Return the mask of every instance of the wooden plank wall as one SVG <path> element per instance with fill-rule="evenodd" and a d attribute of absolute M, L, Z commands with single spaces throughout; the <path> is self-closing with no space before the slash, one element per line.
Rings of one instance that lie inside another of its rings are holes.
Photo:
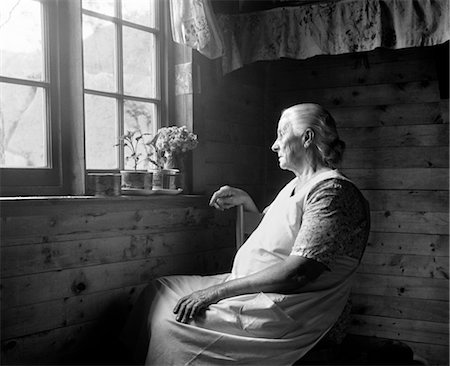
<path fill-rule="evenodd" d="M 223 76 L 219 65 L 197 54 L 194 54 L 195 71 L 194 82 L 198 83 L 197 92 L 194 96 L 195 129 L 199 139 L 199 146 L 194 152 L 194 192 L 210 194 L 225 184 L 241 188 L 249 192 L 256 201 L 261 201 L 263 191 L 265 162 L 264 157 L 264 99 L 264 68 L 253 65 Z"/>
<path fill-rule="evenodd" d="M 1 285 L 2 291 L 1 322 L 2 364 L 78 364 L 110 364 L 118 362 L 114 353 L 114 343 L 129 310 L 142 288 L 155 277 L 171 274 L 201 274 L 225 272 L 229 270 L 234 252 L 234 212 L 215 214 L 215 210 L 208 207 L 206 198 L 197 196 L 149 198 L 128 197 L 104 199 L 86 198 L 43 200 L 1 201 Z"/>
<path fill-rule="evenodd" d="M 309 60 L 271 62 L 268 93 L 273 101 L 273 110 L 267 123 L 268 149 L 275 136 L 276 125 L 273 121 L 284 107 L 301 102 L 316 102 L 326 107 L 336 119 L 341 137 L 347 144 L 342 170 L 361 188 L 371 205 L 372 227 L 369 245 L 358 275 L 353 296 L 354 316 L 351 333 L 366 336 L 377 336 L 404 341 L 432 364 L 448 365 L 448 281 L 449 277 L 448 220 L 448 159 L 449 155 L 448 136 L 448 99 L 441 99 L 440 89 L 445 91 L 445 85 L 439 85 L 436 64 L 436 48 L 397 50 L 378 50 L 361 54 L 317 57 Z M 278 172 L 274 153 L 268 155 L 266 202 L 270 201 L 278 190 L 292 176 Z"/>

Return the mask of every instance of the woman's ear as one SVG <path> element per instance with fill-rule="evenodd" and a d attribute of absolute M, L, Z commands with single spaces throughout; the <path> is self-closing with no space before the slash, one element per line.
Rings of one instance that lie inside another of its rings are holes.
<path fill-rule="evenodd" d="M 313 130 L 308 128 L 309 129 L 306 129 L 303 135 L 303 144 L 304 148 L 309 148 L 309 147 L 312 143 L 314 139 L 314 132 Z"/>

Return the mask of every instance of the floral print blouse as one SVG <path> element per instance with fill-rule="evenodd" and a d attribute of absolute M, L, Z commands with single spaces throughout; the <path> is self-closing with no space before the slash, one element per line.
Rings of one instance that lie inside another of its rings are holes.
<path fill-rule="evenodd" d="M 320 182 L 312 188 L 306 200 L 300 229 L 290 255 L 296 255 L 315 260 L 325 265 L 328 269 L 332 268 L 334 259 L 338 256 L 348 256 L 360 260 L 363 254 L 369 233 L 370 227 L 370 216 L 368 204 L 358 189 L 349 181 L 338 178 L 331 178 Z"/>

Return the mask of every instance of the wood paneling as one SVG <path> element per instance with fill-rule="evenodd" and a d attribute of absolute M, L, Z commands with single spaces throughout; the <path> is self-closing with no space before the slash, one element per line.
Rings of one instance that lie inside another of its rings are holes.
<path fill-rule="evenodd" d="M 196 126 L 200 128 L 202 135 L 198 137 L 203 149 L 193 171 L 199 172 L 197 190 L 209 195 L 216 189 L 225 184 L 248 188 L 248 192 L 257 202 L 261 202 L 265 161 L 261 157 L 264 146 L 264 81 L 265 66 L 256 64 L 248 66 L 227 75 L 221 75 L 215 63 L 197 54 L 196 59 L 201 70 L 201 92 L 195 95 Z"/>
<path fill-rule="evenodd" d="M 416 277 L 409 277 L 401 275 L 370 274 L 360 273 L 355 277 L 354 290 L 354 294 L 377 295 L 383 295 L 388 297 L 395 296 L 418 299 L 428 299 L 446 301 L 448 302 L 449 291 L 448 290 L 448 279 L 440 279 Z"/>
<path fill-rule="evenodd" d="M 427 125 L 401 126 L 373 127 L 349 128 L 339 129 L 339 134 L 346 143 L 349 148 L 368 147 L 399 147 L 408 146 L 415 147 L 420 146 L 443 147 L 448 146 L 448 124 L 429 124 Z"/>
<path fill-rule="evenodd" d="M 404 233 L 395 233 L 391 232 L 387 233 L 379 232 L 371 232 L 366 250 L 367 252 L 378 253 L 411 254 L 423 256 L 432 256 L 436 255 L 445 257 L 449 257 L 449 235 L 431 235 Z"/>
<path fill-rule="evenodd" d="M 419 320 L 444 323 L 447 321 L 449 314 L 448 304 L 444 301 L 424 299 L 416 299 L 404 298 L 395 296 L 387 298 L 384 296 L 377 295 L 353 294 L 352 299 L 352 309 L 353 313 L 363 315 L 372 315 L 390 318 L 397 318 Z"/>
<path fill-rule="evenodd" d="M 343 169 L 344 173 L 357 184 L 360 189 L 376 189 L 399 190 L 437 190 L 444 191 L 448 190 L 449 182 L 448 169 L 435 168 L 431 169 L 423 168 L 399 168 L 395 169 L 391 168 L 382 168 L 378 169 Z"/>
<path fill-rule="evenodd" d="M 396 339 L 400 340 L 405 339 L 415 342 L 430 343 L 438 345 L 448 345 L 448 325 L 441 323 L 416 320 L 409 320 L 363 315 L 354 314 L 352 324 L 349 330 L 354 334 L 358 334 L 368 336 L 377 336 L 385 338 Z"/>
<path fill-rule="evenodd" d="M 378 211 L 415 211 L 448 212 L 449 200 L 448 193 L 445 191 L 438 191 L 398 190 L 383 190 L 363 190 L 362 192 L 366 199 L 369 201 L 371 210 Z"/>
<path fill-rule="evenodd" d="M 371 52 L 333 57 L 323 56 L 301 61 L 286 60 L 272 63 L 268 83 L 274 115 L 289 105 L 304 102 L 314 102 L 325 106 L 335 118 L 340 136 L 347 144 L 341 170 L 361 189 L 371 206 L 371 232 L 368 245 L 356 278 L 352 297 L 354 305 L 354 321 L 350 332 L 362 336 L 376 336 L 404 341 L 433 365 L 448 365 L 448 353 L 449 247 L 448 243 L 449 135 L 448 100 L 442 100 L 436 66 L 437 54 L 432 47 L 406 50 L 376 50 Z M 279 170 L 276 160 L 267 153 L 266 196 L 268 201 L 292 176 Z M 266 148 L 270 148 L 276 127 L 274 121 L 266 119 Z"/>
<path fill-rule="evenodd" d="M 96 342 L 114 342 L 130 308 L 143 288 L 155 277 L 174 274 L 209 274 L 229 271 L 235 250 L 234 219 L 233 212 L 217 213 L 207 205 L 206 197 L 174 197 L 128 198 L 124 197 L 105 200 L 93 198 L 40 200 L 32 199 L 2 201 L 1 283 L 2 287 L 1 327 L 2 345 L 2 360 L 6 363 L 78 363 L 95 363 L 96 357 L 103 362 L 109 362 Z"/>
<path fill-rule="evenodd" d="M 449 123 L 448 106 L 448 101 L 439 101 L 435 102 L 406 104 L 383 104 L 372 106 L 329 107 L 329 111 L 335 118 L 338 128 L 362 127 L 360 126 L 371 127 L 396 126 L 404 125 L 447 124 Z"/>
<path fill-rule="evenodd" d="M 439 86 L 437 81 L 423 81 L 419 82 L 414 82 L 368 85 L 345 87 L 330 88 L 301 90 L 278 92 L 275 98 L 275 105 L 277 109 L 292 105 L 300 102 L 319 101 L 324 107 L 341 106 L 346 106 L 385 105 L 411 103 L 423 103 L 439 101 Z"/>
<path fill-rule="evenodd" d="M 279 77 L 274 79 L 272 87 L 275 91 L 298 90 L 321 88 L 342 87 L 388 83 L 409 82 L 427 80 L 437 80 L 436 68 L 434 59 L 431 58 L 427 60 L 413 60 L 400 63 L 396 62 L 374 63 L 372 65 L 368 59 L 366 63 L 362 62 L 332 65 L 326 68 L 320 65 L 298 61 L 292 61 L 289 65 L 286 61 L 282 69 L 277 70 Z"/>
<path fill-rule="evenodd" d="M 342 165 L 343 169 L 350 168 L 391 168 L 448 168 L 448 160 L 449 150 L 448 146 L 438 146 L 422 147 L 412 146 L 410 147 L 388 147 L 366 148 L 350 148 L 346 149 Z"/>
<path fill-rule="evenodd" d="M 360 273 L 366 273 L 387 274 L 429 278 L 449 279 L 448 257 L 427 256 L 423 256 L 412 254 L 401 254 L 371 253 L 367 252 L 364 257 L 360 267 Z"/>

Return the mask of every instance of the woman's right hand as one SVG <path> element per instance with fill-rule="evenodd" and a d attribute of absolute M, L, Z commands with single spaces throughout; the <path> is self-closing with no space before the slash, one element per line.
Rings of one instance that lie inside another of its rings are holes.
<path fill-rule="evenodd" d="M 232 187 L 227 185 L 222 187 L 213 194 L 210 200 L 209 205 L 223 211 L 223 210 L 231 208 L 238 205 L 243 205 L 245 211 L 259 212 L 255 204 L 249 194 L 241 189 Z"/>

